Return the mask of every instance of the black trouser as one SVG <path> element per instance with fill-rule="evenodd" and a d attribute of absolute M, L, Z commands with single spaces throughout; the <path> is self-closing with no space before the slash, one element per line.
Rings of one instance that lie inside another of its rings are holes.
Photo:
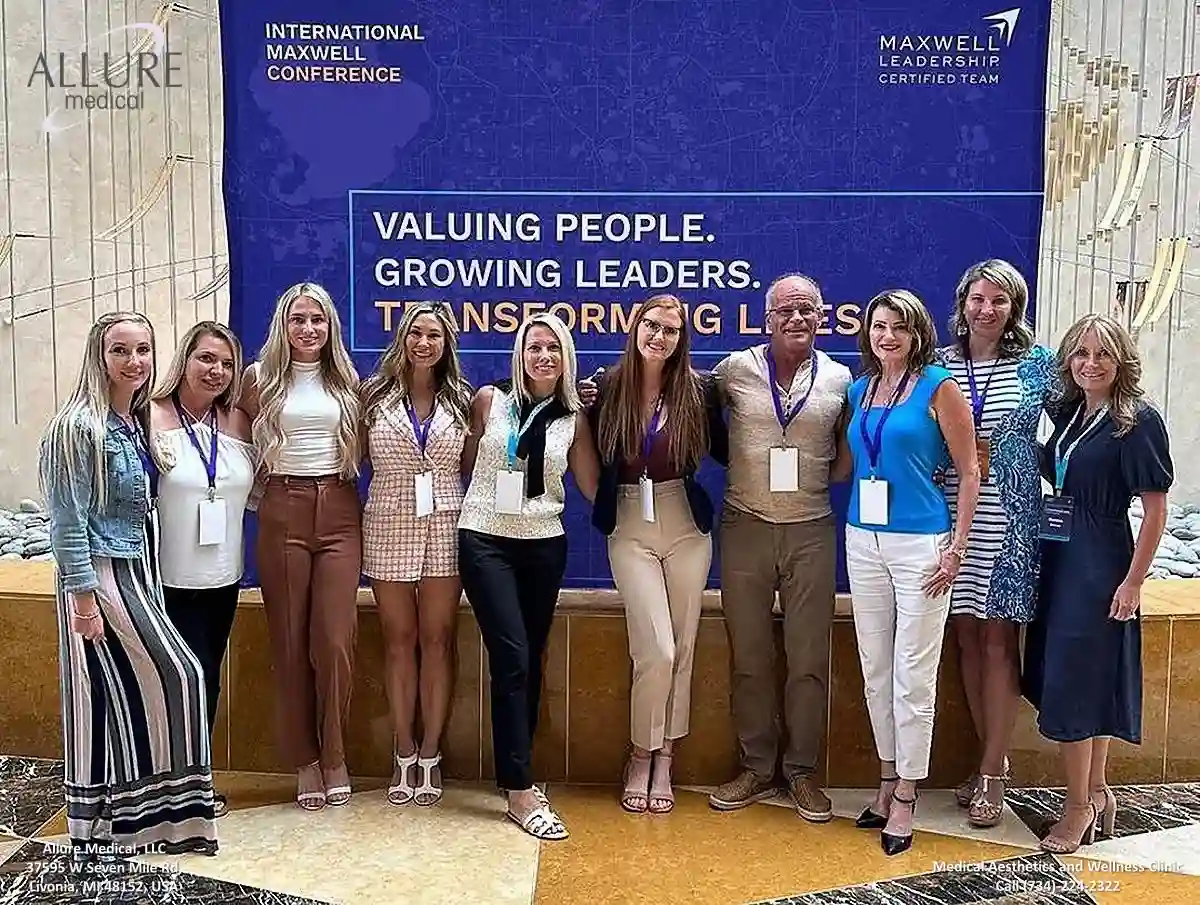
<path fill-rule="evenodd" d="M 475 615 L 489 656 L 493 745 L 497 786 L 504 790 L 519 791 L 533 787 L 531 759 L 532 743 L 537 724 L 543 677 L 542 662 L 566 566 L 567 542 L 565 536 L 536 540 L 512 539 L 463 530 L 459 531 L 459 566 L 463 588 Z"/>
<path fill-rule="evenodd" d="M 171 621 L 201 664 L 206 688 L 209 729 L 211 735 L 215 722 L 220 690 L 220 673 L 238 602 L 239 585 L 235 583 L 224 587 L 200 589 L 163 588 L 167 614 Z"/>

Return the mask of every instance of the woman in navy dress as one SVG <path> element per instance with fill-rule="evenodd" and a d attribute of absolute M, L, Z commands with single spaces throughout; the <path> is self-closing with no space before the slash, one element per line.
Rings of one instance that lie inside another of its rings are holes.
<path fill-rule="evenodd" d="M 1167 434 L 1161 415 L 1142 398 L 1140 360 L 1128 332 L 1110 316 L 1091 314 L 1069 329 L 1057 353 L 1066 391 L 1050 413 L 1056 429 L 1041 451 L 1042 474 L 1056 490 L 1043 509 L 1043 556 L 1037 610 L 1027 634 L 1021 691 L 1037 710 L 1040 734 L 1059 743 L 1066 771 L 1066 811 L 1041 842 L 1044 850 L 1067 854 L 1092 841 L 1098 829 L 1111 836 L 1117 806 L 1105 776 L 1110 738 L 1140 745 L 1142 689 L 1140 591 L 1167 521 L 1167 493 L 1174 479 Z M 1127 512 L 1134 496 L 1142 499 L 1145 515 L 1135 544 Z"/>

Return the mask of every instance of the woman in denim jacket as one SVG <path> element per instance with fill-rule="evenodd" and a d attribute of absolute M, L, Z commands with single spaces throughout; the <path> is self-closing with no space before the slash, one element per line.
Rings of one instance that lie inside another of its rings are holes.
<path fill-rule="evenodd" d="M 52 550 L 56 565 L 67 824 L 77 860 L 109 859 L 132 853 L 217 853 L 211 763 L 204 680 L 200 664 L 166 616 L 158 567 L 154 502 L 158 470 L 148 446 L 148 399 L 154 368 L 153 326 L 140 313 L 113 312 L 102 315 L 90 330 L 78 382 L 69 399 L 51 421 L 41 445 L 40 478 L 49 509 Z"/>

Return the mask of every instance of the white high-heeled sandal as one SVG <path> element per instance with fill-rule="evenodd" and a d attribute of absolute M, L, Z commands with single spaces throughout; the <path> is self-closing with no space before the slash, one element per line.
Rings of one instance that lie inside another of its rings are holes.
<path fill-rule="evenodd" d="M 414 791 L 413 798 L 418 806 L 427 807 L 436 804 L 442 796 L 444 790 L 431 784 L 431 774 L 432 768 L 439 765 L 442 757 L 440 752 L 429 758 L 418 758 L 416 762 L 422 773 L 421 785 Z M 426 796 L 423 801 L 422 796 Z"/>
<path fill-rule="evenodd" d="M 399 782 L 387 788 L 387 800 L 394 805 L 401 806 L 406 805 L 414 799 L 416 790 L 409 782 L 409 770 L 419 762 L 419 750 L 415 746 L 412 754 L 405 757 L 394 755 L 395 764 L 399 771 Z"/>

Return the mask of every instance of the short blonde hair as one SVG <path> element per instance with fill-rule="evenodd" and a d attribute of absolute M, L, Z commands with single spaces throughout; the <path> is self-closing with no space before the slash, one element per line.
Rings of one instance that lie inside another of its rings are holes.
<path fill-rule="evenodd" d="M 928 309 L 916 294 L 906 289 L 892 289 L 879 293 L 868 304 L 863 317 L 863 325 L 859 333 L 859 348 L 865 374 L 880 375 L 882 367 L 871 346 L 870 327 L 874 313 L 879 307 L 884 307 L 896 313 L 913 338 L 906 365 L 910 371 L 918 371 L 934 363 L 937 343 L 936 329 Z"/>
<path fill-rule="evenodd" d="M 530 317 L 523 322 L 517 332 L 512 350 L 511 365 L 512 393 L 519 406 L 531 400 L 524 366 L 523 351 L 528 331 L 535 326 L 544 326 L 554 333 L 563 351 L 563 372 L 554 393 L 569 412 L 579 412 L 583 407 L 577 388 L 577 355 L 572 335 L 563 321 L 551 312 L 541 312 Z"/>

